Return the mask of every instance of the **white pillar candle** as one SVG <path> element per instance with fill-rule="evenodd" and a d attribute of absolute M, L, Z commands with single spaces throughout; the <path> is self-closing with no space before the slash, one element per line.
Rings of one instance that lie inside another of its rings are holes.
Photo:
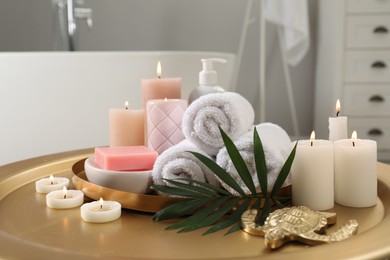
<path fill-rule="evenodd" d="M 311 140 L 302 140 L 298 141 L 295 158 L 293 162 L 291 170 L 292 180 L 292 199 L 294 205 L 303 205 L 315 210 L 326 210 L 334 207 L 334 168 L 333 147 L 333 143 L 327 140 L 314 140 L 314 130 L 311 137 Z"/>
<path fill-rule="evenodd" d="M 69 180 L 68 178 L 60 177 L 53 177 L 51 174 L 49 178 L 44 178 L 37 181 L 35 183 L 36 192 L 41 193 L 48 193 L 52 191 L 58 190 L 62 190 L 64 186 L 65 187 L 69 188 Z"/>
<path fill-rule="evenodd" d="M 64 186 L 63 190 L 52 191 L 46 195 L 46 204 L 49 208 L 58 209 L 63 209 L 74 208 L 79 206 L 83 204 L 84 200 L 84 193 L 78 190 L 67 190 Z"/>
<path fill-rule="evenodd" d="M 339 140 L 348 138 L 347 125 L 347 117 L 345 116 L 339 116 L 341 109 L 340 102 L 341 101 L 337 100 L 336 105 L 336 117 L 329 117 L 329 140 L 333 142 Z"/>
<path fill-rule="evenodd" d="M 335 201 L 339 204 L 351 207 L 368 207 L 376 205 L 377 201 L 377 145 L 375 141 L 371 140 L 364 140 L 358 139 L 354 135 L 352 139 L 338 140 L 335 144 Z M 353 135 L 357 133 L 354 131 Z"/>
<path fill-rule="evenodd" d="M 83 220 L 87 222 L 98 223 L 103 223 L 113 221 L 117 219 L 121 216 L 121 204 L 115 201 L 105 201 L 101 198 L 100 200 L 95 202 L 87 203 L 81 206 L 81 216 Z"/>

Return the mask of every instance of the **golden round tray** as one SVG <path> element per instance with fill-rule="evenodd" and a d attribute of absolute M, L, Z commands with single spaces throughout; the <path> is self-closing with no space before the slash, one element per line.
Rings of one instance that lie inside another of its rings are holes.
<path fill-rule="evenodd" d="M 123 208 L 125 208 L 139 211 L 155 213 L 169 205 L 182 199 L 178 198 L 174 198 L 165 196 L 161 196 L 149 194 L 139 194 L 116 190 L 94 184 L 94 183 L 89 182 L 85 174 L 84 166 L 85 158 L 78 161 L 72 166 L 73 175 L 72 179 L 72 183 L 75 189 L 81 190 L 86 196 L 95 200 L 99 200 L 101 197 L 105 200 L 110 200 L 120 202 Z"/>
<path fill-rule="evenodd" d="M 337 224 L 329 228 L 329 232 L 336 230 L 349 219 L 354 218 L 359 221 L 359 230 L 357 236 L 338 243 L 311 247 L 296 243 L 291 243 L 273 252 L 265 247 L 263 238 L 238 231 L 227 236 L 220 232 L 206 236 L 201 236 L 205 229 L 183 234 L 163 230 L 170 224 L 166 222 L 151 222 L 152 214 L 123 208 L 121 218 L 113 222 L 102 224 L 85 223 L 81 218 L 79 208 L 64 210 L 48 209 L 45 204 L 45 195 L 35 193 L 35 180 L 51 175 L 73 178 L 72 166 L 77 162 L 91 155 L 94 150 L 88 149 L 40 157 L 7 165 L 0 167 L 0 259 L 84 259 L 99 258 L 114 259 L 119 258 L 134 259 L 273 259 L 384 259 L 390 256 L 390 166 L 378 162 L 378 204 L 374 207 L 361 209 L 344 207 L 337 205 L 331 211 L 338 213 Z"/>
<path fill-rule="evenodd" d="M 102 198 L 105 200 L 112 200 L 121 203 L 122 207 L 123 208 L 140 211 L 154 213 L 159 211 L 171 204 L 178 201 L 183 200 L 180 198 L 175 198 L 153 194 L 139 194 L 116 190 L 105 187 L 89 182 L 86 176 L 84 167 L 85 157 L 84 159 L 77 161 L 72 167 L 73 176 L 72 181 L 74 188 L 82 191 L 88 197 L 95 200 Z M 281 189 L 279 193 L 280 196 L 291 196 L 291 186 L 286 186 Z"/>

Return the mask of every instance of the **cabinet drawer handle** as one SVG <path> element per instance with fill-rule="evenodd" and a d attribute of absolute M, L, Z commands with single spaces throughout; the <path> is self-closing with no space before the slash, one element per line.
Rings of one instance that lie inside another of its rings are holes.
<path fill-rule="evenodd" d="M 388 33 L 388 29 L 384 26 L 376 26 L 378 27 L 374 28 L 373 32 L 376 33 L 380 33 L 380 34 L 384 33 Z"/>
<path fill-rule="evenodd" d="M 383 96 L 379 95 L 374 95 L 370 97 L 369 100 L 370 102 L 381 103 L 379 102 L 384 102 L 385 100 Z"/>
<path fill-rule="evenodd" d="M 382 130 L 378 129 L 379 128 L 376 128 L 372 129 L 368 131 L 368 135 L 373 136 L 382 136 L 383 134 Z"/>
<path fill-rule="evenodd" d="M 373 68 L 386 68 L 387 66 L 385 62 L 381 61 L 377 61 L 375 62 L 370 66 Z"/>

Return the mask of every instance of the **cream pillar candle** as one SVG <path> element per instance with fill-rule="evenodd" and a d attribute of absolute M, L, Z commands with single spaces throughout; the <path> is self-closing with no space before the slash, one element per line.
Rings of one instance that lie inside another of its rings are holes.
<path fill-rule="evenodd" d="M 103 223 L 113 221 L 117 219 L 121 216 L 121 204 L 115 201 L 105 201 L 101 198 L 100 200 L 82 205 L 80 209 L 81 216 L 84 221 L 94 223 Z"/>
<path fill-rule="evenodd" d="M 46 203 L 49 208 L 59 209 L 63 209 L 74 208 L 79 206 L 83 204 L 84 198 L 84 193 L 78 190 L 67 190 L 64 186 L 63 190 L 59 190 L 53 191 L 47 194 L 46 197 Z"/>
<path fill-rule="evenodd" d="M 69 188 L 69 180 L 68 178 L 60 177 L 54 177 L 51 174 L 49 178 L 44 178 L 37 181 L 35 183 L 36 192 L 41 193 L 48 193 L 52 191 L 58 190 L 62 190 L 64 186 L 65 187 Z"/>
<path fill-rule="evenodd" d="M 377 145 L 375 141 L 371 140 L 362 140 L 355 137 L 356 132 L 355 130 L 351 139 L 340 140 L 335 142 L 335 201 L 339 204 L 351 207 L 368 207 L 376 205 L 377 201 Z"/>
<path fill-rule="evenodd" d="M 171 99 L 181 99 L 181 78 L 161 78 L 161 64 L 162 63 L 158 62 L 157 69 L 157 74 L 158 78 L 152 79 L 143 79 L 141 83 L 142 87 L 142 100 L 143 108 L 146 108 L 146 104 L 148 100 L 157 99 L 162 99 L 166 98 Z"/>
<path fill-rule="evenodd" d="M 326 140 L 314 140 L 314 130 L 310 140 L 300 140 L 298 143 L 295 158 L 291 168 L 292 182 L 292 199 L 294 205 L 303 205 L 315 210 L 326 210 L 334 207 L 334 169 L 333 146 L 333 142 Z"/>
<path fill-rule="evenodd" d="M 339 99 L 338 99 L 336 103 L 336 117 L 329 117 L 329 140 L 333 142 L 339 140 L 348 138 L 347 127 L 347 117 L 345 116 L 339 116 L 341 109 L 341 107 Z"/>
<path fill-rule="evenodd" d="M 124 109 L 109 109 L 109 133 L 110 146 L 135 146 L 144 145 L 144 135 L 145 115 L 143 109 L 135 110 L 137 109 L 128 109 L 128 103 L 126 100 Z"/>
<path fill-rule="evenodd" d="M 168 148 L 176 144 L 185 139 L 181 128 L 183 115 L 188 105 L 187 100 L 175 99 L 162 99 L 158 100 L 151 100 L 147 102 L 147 133 L 146 131 L 147 139 L 147 146 L 160 154 Z"/>

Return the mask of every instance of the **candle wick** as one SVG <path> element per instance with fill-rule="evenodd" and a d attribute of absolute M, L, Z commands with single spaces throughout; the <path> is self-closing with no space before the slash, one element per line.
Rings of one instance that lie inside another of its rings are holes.
<path fill-rule="evenodd" d="M 339 115 L 340 111 L 337 111 L 336 116 L 337 118 Z"/>
<path fill-rule="evenodd" d="M 355 147 L 355 142 L 353 140 L 352 145 L 353 143 L 353 147 Z"/>
<path fill-rule="evenodd" d="M 55 184 L 52 182 L 54 181 L 49 182 L 51 183 L 51 185 Z"/>
<path fill-rule="evenodd" d="M 313 146 L 313 141 L 311 141 L 311 146 Z"/>
<path fill-rule="evenodd" d="M 64 195 L 64 199 L 66 199 L 67 195 Z"/>
<path fill-rule="evenodd" d="M 161 79 L 161 76 L 158 76 L 158 79 Z"/>
<path fill-rule="evenodd" d="M 100 210 L 102 210 L 103 205 L 100 205 Z"/>

